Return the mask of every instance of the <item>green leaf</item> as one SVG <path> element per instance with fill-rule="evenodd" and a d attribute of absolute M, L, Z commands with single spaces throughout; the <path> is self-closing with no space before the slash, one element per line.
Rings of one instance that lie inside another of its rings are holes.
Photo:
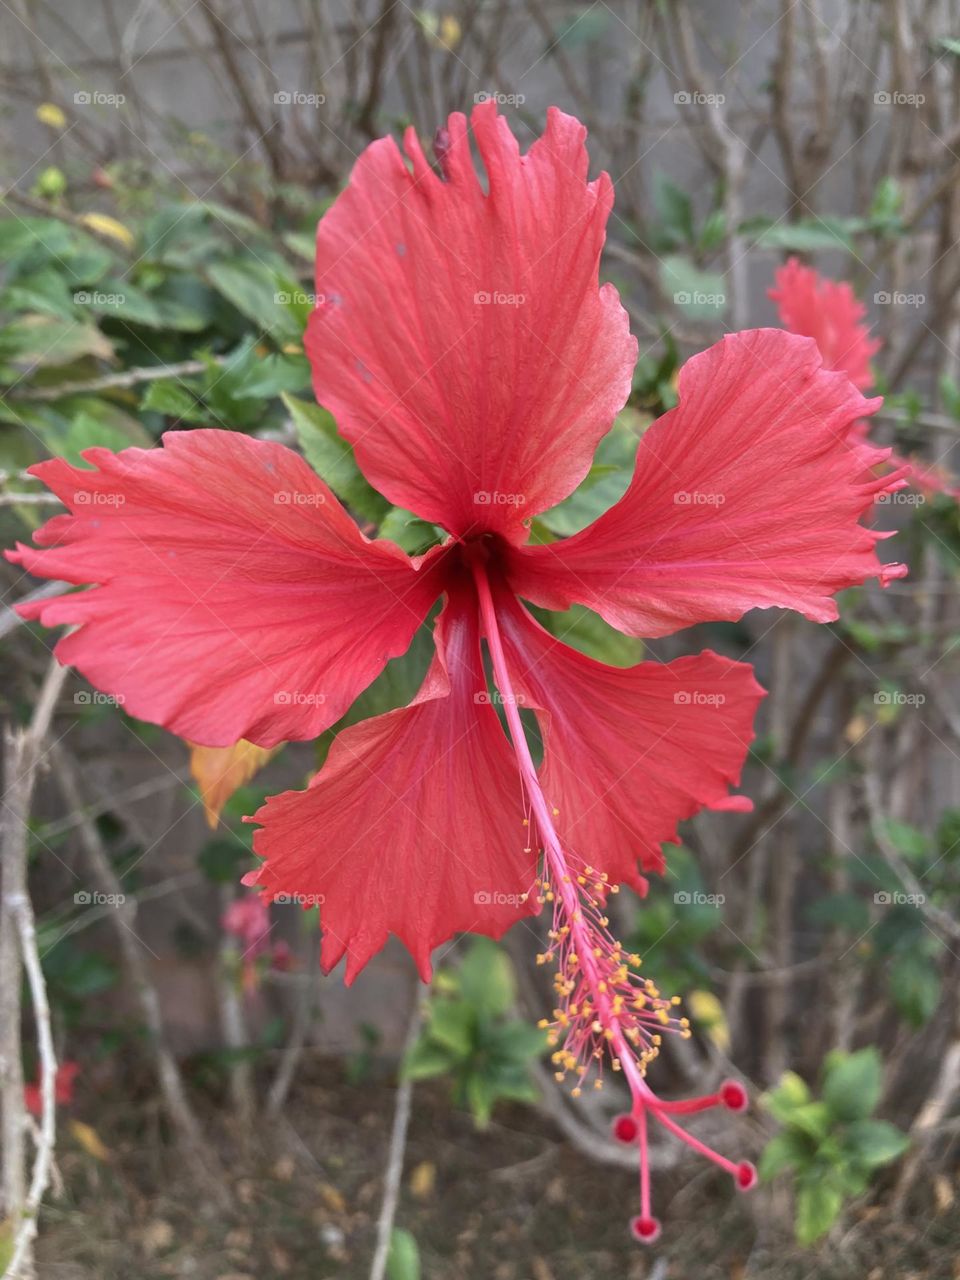
<path fill-rule="evenodd" d="M 758 1172 L 763 1181 L 769 1181 L 784 1170 L 801 1168 L 813 1161 L 814 1149 L 811 1143 L 800 1133 L 787 1129 L 774 1136 L 763 1151 L 759 1164 Z"/>
<path fill-rule="evenodd" d="M 146 411 L 155 411 L 174 418 L 195 421 L 206 422 L 208 417 L 198 394 L 194 393 L 185 383 L 168 379 L 158 379 L 150 383 L 142 402 L 141 408 Z"/>
<path fill-rule="evenodd" d="M 207 279 L 242 315 L 256 326 L 258 332 L 268 333 L 280 344 L 300 342 L 312 307 L 310 297 L 301 285 L 255 259 L 238 259 L 230 261 L 209 263 L 206 269 Z"/>
<path fill-rule="evenodd" d="M 571 609 L 563 613 L 534 609 L 534 613 L 548 631 L 569 646 L 597 660 L 616 667 L 625 667 L 634 665 L 642 661 L 644 649 L 643 642 L 619 632 L 597 614 L 584 606 L 574 605 Z"/>
<path fill-rule="evenodd" d="M 508 1013 L 514 1005 L 516 994 L 513 966 L 503 949 L 491 940 L 484 938 L 477 938 L 472 941 L 459 969 L 459 988 L 464 999 L 472 1006 L 480 1020 L 498 1017 Z"/>
<path fill-rule="evenodd" d="M 357 466 L 351 446 L 339 435 L 332 415 L 319 405 L 300 400 L 287 393 L 282 393 L 281 399 L 291 415 L 301 447 L 309 463 L 343 502 L 362 517 L 379 524 L 390 509 L 390 504 L 369 485 Z"/>
<path fill-rule="evenodd" d="M 811 1101 L 811 1094 L 807 1085 L 800 1076 L 793 1072 L 788 1071 L 783 1074 L 777 1087 L 764 1096 L 764 1105 L 780 1123 L 788 1124 L 793 1111 Z"/>
<path fill-rule="evenodd" d="M 689 258 L 679 255 L 669 255 L 660 261 L 660 280 L 663 291 L 687 315 L 720 318 L 727 308 L 726 283 L 722 274 L 700 270 Z"/>
<path fill-rule="evenodd" d="M 402 1229 L 394 1228 L 391 1234 L 390 1245 L 387 1260 L 387 1273 L 390 1280 L 420 1280 L 421 1272 L 419 1250 L 415 1239 L 411 1233 Z"/>
<path fill-rule="evenodd" d="M 826 1103 L 821 1101 L 814 1101 L 795 1108 L 791 1111 L 788 1123 L 790 1127 L 798 1131 L 819 1143 L 825 1139 L 829 1134 L 832 1118 L 830 1110 Z"/>
<path fill-rule="evenodd" d="M 250 861 L 249 852 L 242 844 L 235 840 L 223 839 L 215 839 L 207 842 L 200 851 L 198 860 L 200 868 L 205 877 L 213 883 L 224 884 L 233 884 L 239 879 L 243 869 L 248 866 Z"/>
<path fill-rule="evenodd" d="M 667 179 L 662 173 L 658 173 L 654 180 L 653 200 L 664 243 L 673 245 L 690 244 L 694 238 L 694 226 L 692 201 L 686 193 Z"/>
<path fill-rule="evenodd" d="M 377 529 L 377 539 L 387 539 L 397 544 L 410 555 L 421 554 L 439 540 L 436 527 L 421 519 L 410 512 L 398 507 L 391 507 Z"/>
<path fill-rule="evenodd" d="M 851 1054 L 834 1053 L 828 1056 L 822 1097 L 834 1118 L 844 1121 L 863 1119 L 870 1115 L 878 1103 L 882 1085 L 882 1065 L 878 1051 L 871 1046 Z"/>
<path fill-rule="evenodd" d="M 29 313 L 19 317 L 0 331 L 0 360 L 9 360 L 24 366 L 55 366 L 68 364 L 81 357 L 90 355 L 105 360 L 113 358 L 113 347 L 109 339 L 92 324 L 39 313 Z"/>
<path fill-rule="evenodd" d="M 764 218 L 757 218 L 742 224 L 739 231 L 744 234 L 757 236 L 756 245 L 765 248 L 792 250 L 798 252 L 843 248 L 851 251 L 852 247 L 848 224 L 838 219 L 819 219 L 803 220 L 793 223 L 777 222 Z"/>
<path fill-rule="evenodd" d="M 909 1146 L 909 1137 L 892 1124 L 881 1120 L 865 1119 L 853 1122 L 845 1131 L 844 1145 L 851 1158 L 870 1168 L 878 1167 L 897 1159 Z"/>
<path fill-rule="evenodd" d="M 427 1026 L 430 1040 L 450 1050 L 459 1057 L 467 1057 L 474 1043 L 475 1020 L 473 1011 L 469 1005 L 464 1002 L 452 1000 L 436 1000 L 431 1003 Z"/>
<path fill-rule="evenodd" d="M 842 1196 L 840 1190 L 824 1177 L 805 1181 L 797 1188 L 795 1230 L 798 1242 L 806 1247 L 826 1233 L 838 1217 L 842 1206 Z"/>
<path fill-rule="evenodd" d="M 458 1058 L 445 1047 L 432 1042 L 426 1032 L 418 1040 L 404 1061 L 401 1074 L 407 1079 L 416 1080 L 430 1078 L 445 1074 L 455 1067 Z"/>

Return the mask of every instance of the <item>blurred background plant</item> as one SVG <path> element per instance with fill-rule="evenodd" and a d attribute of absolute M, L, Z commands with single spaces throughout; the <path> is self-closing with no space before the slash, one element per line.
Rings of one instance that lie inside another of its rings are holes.
<path fill-rule="evenodd" d="M 609 169 L 618 195 L 601 273 L 619 287 L 642 345 L 632 396 L 579 492 L 535 523 L 537 539 L 580 529 L 623 493 L 642 430 L 674 401 L 679 363 L 731 329 L 779 322 L 766 290 L 789 254 L 853 284 L 883 345 L 872 364 L 886 402 L 870 433 L 917 463 L 913 486 L 876 510 L 912 575 L 888 589 L 848 592 L 829 627 L 767 612 L 648 646 L 657 659 L 710 646 L 753 662 L 769 691 L 743 789 L 757 804 L 752 815 L 700 815 L 645 900 L 621 893 L 616 927 L 666 989 L 684 996 L 696 1035 L 669 1046 L 655 1072 L 705 1092 L 731 1074 L 767 1093 L 745 1124 L 766 1185 L 745 1201 L 665 1148 L 653 1158 L 672 1196 L 661 1251 L 679 1276 L 826 1277 L 953 1274 L 960 1083 L 960 875 L 958 619 L 960 340 L 960 11 L 952 1 L 856 0 L 711 4 L 469 0 L 437 7 L 303 0 L 262 12 L 244 0 L 86 0 L 67 11 L 33 0 L 3 6 L 0 250 L 0 531 L 7 546 L 61 509 L 25 472 L 40 457 L 155 444 L 162 432 L 210 425 L 299 447 L 367 531 L 421 552 L 438 533 L 371 491 L 329 414 L 314 404 L 301 338 L 312 305 L 312 231 L 367 141 L 411 123 L 427 143 L 448 112 L 495 93 L 521 137 L 532 139 L 554 101 L 589 124 L 592 170 Z M 502 946 L 464 939 L 443 954 L 423 1008 L 408 958 L 392 943 L 349 992 L 317 971 L 318 912 L 290 902 L 262 910 L 238 883 L 251 864 L 249 815 L 268 791 L 303 785 L 340 725 L 315 744 L 208 754 L 125 715 L 123 707 L 49 665 L 50 636 L 20 623 L 8 606 L 50 589 L 4 568 L 2 710 L 7 720 L 0 1061 L 4 1114 L 0 1262 L 7 1264 L 32 1194 L 23 1177 L 46 1135 L 21 1123 L 33 1104 L 46 1030 L 68 1074 L 57 1080 L 62 1132 L 39 1244 L 40 1274 L 63 1277 L 280 1275 L 537 1277 L 651 1273 L 622 1228 L 632 1162 L 607 1138 L 615 1091 L 570 1101 L 539 1056 L 550 986 L 534 963 L 541 925 L 519 926 Z M 645 650 L 584 609 L 540 619 L 569 643 L 615 665 L 637 662 Z M 409 701 L 427 666 L 431 641 L 425 631 L 363 697 L 352 719 Z M 20 963 L 23 859 L 50 1008 L 47 1018 Z"/>

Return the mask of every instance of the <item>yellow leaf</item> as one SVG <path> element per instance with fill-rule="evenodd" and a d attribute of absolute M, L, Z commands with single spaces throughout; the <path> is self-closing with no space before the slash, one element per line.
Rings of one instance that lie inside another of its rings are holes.
<path fill-rule="evenodd" d="M 411 1193 L 420 1200 L 428 1200 L 433 1196 L 436 1180 L 436 1165 L 429 1161 L 424 1161 L 415 1166 L 411 1172 L 409 1181 Z"/>
<path fill-rule="evenodd" d="M 346 1211 L 346 1202 L 340 1191 L 330 1183 L 320 1183 L 318 1188 L 322 1202 L 328 1210 L 341 1214 Z"/>
<path fill-rule="evenodd" d="M 460 41 L 462 32 L 459 20 L 454 15 L 444 15 L 440 22 L 439 35 L 441 43 L 452 50 Z"/>
<path fill-rule="evenodd" d="M 60 107 L 52 103 L 42 103 L 36 108 L 35 115 L 37 120 L 49 127 L 55 129 L 63 129 L 67 123 L 67 117 Z"/>
<path fill-rule="evenodd" d="M 212 829 L 216 828 L 223 807 L 236 790 L 247 783 L 272 757 L 281 748 L 265 749 L 243 739 L 230 747 L 218 748 L 191 744 L 190 771 L 198 785 L 203 799 L 207 822 Z"/>
<path fill-rule="evenodd" d="M 95 1129 L 91 1126 L 75 1119 L 70 1121 L 70 1131 L 82 1148 L 91 1156 L 101 1162 L 108 1162 L 111 1158 L 111 1152 L 103 1143 Z"/>
<path fill-rule="evenodd" d="M 81 221 L 86 227 L 102 236 L 116 240 L 126 248 L 132 248 L 135 242 L 135 238 L 132 232 L 122 223 L 108 215 L 92 212 L 81 215 Z"/>
<path fill-rule="evenodd" d="M 730 1046 L 730 1034 L 722 1004 L 716 996 L 710 992 L 696 989 L 687 996 L 685 1002 L 695 1022 L 702 1024 L 702 1029 L 720 1050 L 726 1052 Z"/>

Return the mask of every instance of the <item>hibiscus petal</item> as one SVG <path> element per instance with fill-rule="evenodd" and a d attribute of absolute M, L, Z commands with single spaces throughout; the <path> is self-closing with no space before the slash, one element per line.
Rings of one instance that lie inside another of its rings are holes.
<path fill-rule="evenodd" d="M 117 697 L 131 715 L 161 724 L 197 744 L 226 747 L 243 738 L 263 746 L 315 736 L 337 720 L 391 658 L 403 652 L 442 588 L 436 556 L 420 568 L 393 544 L 366 540 L 327 487 L 298 455 L 282 446 L 223 431 L 168 432 L 163 449 L 87 450 L 83 456 L 96 470 L 79 469 L 58 458 L 31 467 L 72 512 L 55 517 L 35 535 L 41 550 L 21 545 L 7 557 L 37 575 L 94 587 L 20 607 L 22 616 L 50 625 L 79 625 L 55 649 L 61 662 L 75 666 L 97 687 Z"/>
<path fill-rule="evenodd" d="M 749 799 L 727 794 L 737 784 L 752 737 L 754 716 L 764 692 L 754 678 L 752 668 L 709 651 L 663 664 L 650 660 L 629 668 L 610 668 L 565 645 L 544 630 L 506 590 L 497 594 L 497 615 L 511 679 L 526 703 L 538 709 L 546 747 L 540 774 L 544 792 L 560 812 L 555 819 L 560 837 L 591 865 L 617 882 L 645 888 L 638 870 L 664 871 L 663 842 L 677 843 L 677 824 L 704 807 L 727 810 L 749 808 Z"/>
<path fill-rule="evenodd" d="M 347 188 L 318 225 L 316 288 L 322 303 L 311 317 L 306 339 L 317 399 L 331 410 L 370 482 L 394 502 L 455 533 L 495 531 L 518 543 L 527 539 L 524 520 L 568 496 L 588 471 L 594 450 L 628 396 L 637 348 L 614 286 L 598 287 L 598 264 L 614 190 L 606 173 L 588 185 L 584 127 L 573 118 L 551 108 L 545 132 L 524 156 L 493 101 L 476 106 L 470 121 L 490 186 L 486 195 L 472 165 L 466 119 L 458 113 L 450 116 L 443 152 L 444 180 L 428 166 L 412 129 L 404 137 L 412 173 L 392 139 L 377 140 L 362 153 Z"/>
<path fill-rule="evenodd" d="M 527 845 L 518 775 L 506 738 L 485 690 L 475 601 L 456 592 L 437 623 L 437 655 L 413 704 L 345 729 L 337 736 L 325 765 L 306 791 L 272 796 L 252 819 L 263 824 L 254 837 L 254 849 L 265 861 L 245 882 L 259 884 L 270 898 L 283 893 L 307 904 L 319 903 L 323 937 L 321 959 L 327 973 L 347 954 L 346 977 L 348 984 L 394 932 L 410 950 L 425 981 L 431 974 L 431 951 L 458 931 L 474 931 L 496 938 L 520 918 L 537 910 L 534 886 L 536 855 Z"/>
<path fill-rule="evenodd" d="M 875 576 L 884 583 L 907 572 L 902 565 L 880 565 L 874 546 L 883 535 L 858 523 L 879 493 L 899 488 L 905 483 L 898 472 L 880 478 L 864 472 L 890 454 L 849 437 L 850 425 L 881 403 L 864 399 L 844 374 L 824 370 L 814 341 L 777 330 L 754 330 L 729 336 L 685 364 L 679 378 L 679 405 L 650 427 L 640 443 L 632 484 L 619 502 L 584 531 L 549 545 L 506 549 L 511 583 L 518 594 L 554 610 L 582 602 L 627 634 L 656 637 L 702 621 L 739 619 L 748 609 L 778 606 L 793 609 L 820 623 L 838 618 L 834 593 Z"/>
<path fill-rule="evenodd" d="M 776 271 L 775 286 L 768 294 L 777 304 L 782 324 L 793 333 L 813 338 L 817 343 L 827 368 L 845 372 L 857 388 L 864 390 L 873 382 L 869 361 L 882 345 L 880 340 L 871 338 L 868 324 L 864 323 L 866 308 L 856 297 L 850 284 L 823 278 L 813 269 L 803 265 L 794 257 Z"/>

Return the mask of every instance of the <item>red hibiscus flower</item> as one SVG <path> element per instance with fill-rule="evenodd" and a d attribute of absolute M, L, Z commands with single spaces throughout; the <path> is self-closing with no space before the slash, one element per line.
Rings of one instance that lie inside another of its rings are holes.
<path fill-rule="evenodd" d="M 689 1034 L 685 1021 L 610 935 L 605 904 L 623 881 L 641 890 L 680 822 L 702 808 L 745 808 L 728 790 L 739 780 L 761 691 L 749 667 L 712 653 L 613 670 L 569 648 L 535 622 L 522 599 L 558 611 L 580 602 L 629 635 L 652 637 L 763 607 L 790 607 L 819 622 L 836 619 L 835 592 L 875 576 L 885 581 L 906 571 L 877 561 L 877 534 L 859 523 L 876 495 L 903 482 L 870 475 L 844 441 L 848 426 L 874 409 L 843 373 L 824 370 L 815 342 L 772 329 L 732 335 L 687 363 L 679 378 L 679 404 L 644 434 L 626 496 L 581 534 L 542 546 L 528 542 L 533 518 L 574 491 L 629 393 L 637 346 L 614 287 L 598 285 L 598 265 L 614 191 L 606 173 L 588 183 L 584 127 L 558 110 L 525 155 L 491 101 L 475 108 L 471 123 L 487 181 L 477 178 L 463 115 L 450 116 L 434 170 L 408 130 L 405 159 L 391 140 L 373 142 L 317 231 L 317 295 L 306 338 L 318 399 L 333 412 L 365 475 L 391 500 L 444 529 L 444 543 L 413 559 L 385 540 L 369 541 L 301 457 L 280 446 L 214 430 L 167 434 L 163 450 L 87 451 L 88 471 L 55 459 L 33 468 L 69 507 L 12 557 L 33 573 L 93 588 L 24 607 L 25 616 L 76 627 L 57 650 L 99 687 L 124 696 L 127 710 L 205 746 L 311 738 L 333 724 L 394 655 L 402 653 L 440 595 L 433 664 L 411 705 L 342 730 L 308 790 L 272 797 L 255 816 L 260 867 L 248 877 L 268 899 L 283 894 L 320 904 L 325 971 L 345 957 L 348 983 L 393 933 L 403 940 L 427 979 L 432 949 L 461 930 L 496 936 L 549 902 L 555 914 L 541 959 L 557 964 L 555 1013 L 549 1023 L 557 1071 L 580 1087 L 610 1068 L 625 1078 L 633 1101 L 616 1134 L 637 1144 L 642 1173 L 637 1239 L 654 1239 L 646 1148 L 649 1116 L 749 1186 L 754 1171 L 710 1151 L 678 1125 L 674 1113 L 746 1102 L 738 1084 L 685 1104 L 658 1099 L 644 1078 L 665 1030 Z M 534 713 L 545 746 L 542 766 L 534 765 L 520 710 Z M 490 657 L 495 693 L 488 692 L 481 643 Z M 872 465 L 888 455 L 864 445 Z"/>
<path fill-rule="evenodd" d="M 55 1076 L 54 1091 L 56 1105 L 67 1105 L 72 1102 L 74 1082 L 81 1069 L 80 1064 L 71 1060 L 67 1060 L 58 1065 Z M 24 1103 L 30 1113 L 39 1118 L 42 1114 L 42 1101 L 41 1080 L 38 1073 L 37 1081 L 24 1085 Z"/>
<path fill-rule="evenodd" d="M 866 308 L 856 297 L 850 284 L 822 277 L 812 268 L 804 266 L 794 257 L 776 271 L 775 287 L 768 291 L 770 298 L 777 303 L 782 324 L 791 332 L 811 337 L 816 341 L 826 368 L 844 371 L 858 389 L 867 390 L 874 381 L 869 362 L 883 344 L 870 336 L 869 325 L 865 323 Z M 942 493 L 956 500 L 960 495 L 955 479 L 943 467 L 922 460 L 891 455 L 890 459 L 915 488 L 927 495 Z M 851 428 L 851 442 L 866 442 L 868 425 L 860 420 Z"/>

